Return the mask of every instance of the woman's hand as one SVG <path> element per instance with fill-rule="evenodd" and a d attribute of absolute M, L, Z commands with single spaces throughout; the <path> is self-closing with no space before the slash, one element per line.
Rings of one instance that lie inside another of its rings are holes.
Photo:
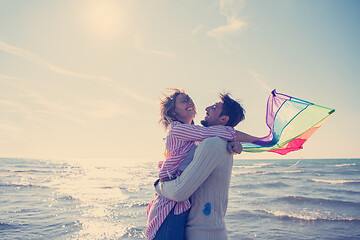
<path fill-rule="evenodd" d="M 234 153 L 239 154 L 241 153 L 243 149 L 242 144 L 238 141 L 231 141 L 233 142 L 228 142 L 227 148 L 230 153 Z"/>

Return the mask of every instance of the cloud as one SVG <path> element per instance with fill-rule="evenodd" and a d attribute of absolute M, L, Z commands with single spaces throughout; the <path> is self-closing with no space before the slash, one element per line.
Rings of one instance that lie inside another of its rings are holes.
<path fill-rule="evenodd" d="M 268 92 L 270 92 L 273 90 L 264 82 L 266 81 L 262 80 L 263 76 L 262 77 L 259 73 L 255 72 L 257 71 L 249 70 L 250 74 L 252 77 L 256 82 L 256 83 Z"/>
<path fill-rule="evenodd" d="M 12 100 L 7 99 L 5 100 L 0 98 L 0 106 L 2 106 L 2 112 L 21 114 L 22 117 L 35 122 L 47 123 L 44 119 L 44 115 L 50 115 L 59 117 L 81 124 L 87 124 L 90 119 L 109 119 L 129 112 L 127 109 L 117 101 L 98 99 L 94 99 L 92 98 L 77 105 L 66 106 L 49 100 L 37 92 L 24 86 L 20 83 L 28 80 L 0 74 L 0 83 L 1 83 L 11 86 L 20 90 L 19 94 L 17 96 L 13 96 Z M 129 94 L 133 94 L 130 91 Z"/>
<path fill-rule="evenodd" d="M 171 52 L 161 51 L 157 50 L 145 49 L 142 44 L 142 42 L 139 36 L 139 34 L 135 34 L 134 39 L 134 45 L 135 49 L 141 53 L 145 54 L 149 54 L 162 56 L 167 57 L 175 57 L 176 55 L 175 53 Z"/>
<path fill-rule="evenodd" d="M 243 29 L 248 25 L 244 20 L 237 16 L 237 12 L 241 10 L 244 6 L 244 1 L 226 0 L 220 0 L 220 14 L 226 17 L 226 25 L 220 26 L 209 31 L 207 33 L 208 36 L 215 38 L 218 40 L 222 40 L 224 39 L 226 35 L 236 34 L 237 33 L 242 29 Z"/>
<path fill-rule="evenodd" d="M 219 39 L 223 38 L 225 34 L 233 34 L 237 33 L 240 29 L 247 25 L 247 23 L 242 20 L 238 19 L 234 17 L 229 17 L 227 20 L 227 25 L 221 26 L 214 29 L 208 32 L 208 36 L 213 37 Z"/>
<path fill-rule="evenodd" d="M 0 99 L 0 106 L 1 104 L 4 108 L 2 110 L 3 112 L 5 107 L 10 109 L 11 110 L 7 112 L 18 112 L 22 111 L 23 108 L 24 110 L 24 106 L 18 102 L 16 101 L 10 100 L 6 100 Z"/>
<path fill-rule="evenodd" d="M 4 132 L 11 133 L 21 133 L 22 131 L 21 129 L 12 122 L 5 122 L 3 119 L 0 123 L 0 131 L 3 135 Z"/>
<path fill-rule="evenodd" d="M 32 53 L 17 47 L 8 44 L 0 41 L 0 50 L 1 50 L 8 53 L 28 60 L 35 63 L 42 65 L 57 73 L 74 77 L 81 78 L 86 78 L 96 80 L 101 82 L 110 83 L 114 83 L 114 81 L 108 78 L 83 74 L 70 71 L 56 66 L 50 63 L 38 56 Z"/>
<path fill-rule="evenodd" d="M 88 106 L 89 110 L 86 111 L 86 114 L 93 118 L 99 118 L 97 119 L 107 118 L 111 118 L 116 117 L 116 116 L 125 114 L 128 111 L 124 107 L 112 101 L 106 100 L 97 100 L 90 103 L 92 104 Z"/>
<path fill-rule="evenodd" d="M 23 118 L 37 122 L 44 123 L 44 118 L 40 114 L 53 115 L 79 123 L 83 124 L 87 123 L 81 118 L 75 117 L 79 112 L 78 110 L 70 107 L 66 107 L 57 103 L 50 101 L 44 97 L 40 94 L 30 89 L 25 87 L 17 81 L 24 81 L 24 79 L 21 79 L 10 76 L 0 75 L 0 82 L 4 83 L 11 86 L 21 90 L 18 96 L 13 96 L 14 99 L 11 100 L 7 99 L 6 100 L 0 99 L 0 103 L 3 107 L 1 112 L 5 112 L 5 108 L 7 113 L 19 113 Z"/>
<path fill-rule="evenodd" d="M 119 86 L 113 79 L 101 76 L 96 76 L 79 73 L 68 70 L 54 65 L 45 60 L 39 56 L 20 48 L 11 45 L 0 41 L 0 50 L 13 55 L 20 57 L 37 64 L 42 65 L 54 72 L 64 75 L 70 76 L 72 77 L 91 80 L 118 90 L 132 98 L 147 104 L 153 104 L 155 101 L 144 98 L 140 95 L 135 93 L 129 89 Z"/>
<path fill-rule="evenodd" d="M 204 26 L 201 24 L 199 24 L 199 25 L 195 27 L 192 31 L 192 35 L 194 35 L 198 34 L 198 33 Z"/>

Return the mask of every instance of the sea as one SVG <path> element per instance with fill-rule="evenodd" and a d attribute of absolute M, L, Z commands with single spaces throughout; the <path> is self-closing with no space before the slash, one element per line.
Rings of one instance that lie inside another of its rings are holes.
<path fill-rule="evenodd" d="M 154 194 L 153 182 L 157 179 L 157 162 L 149 160 L 119 160 L 113 159 L 73 160 L 49 160 L 14 158 L 0 158 L 0 239 L 146 239 L 144 233 L 146 226 L 146 209 Z M 227 227 L 229 239 L 278 239 L 282 240 L 311 239 L 360 239 L 360 159 L 297 159 L 247 160 L 236 159 L 234 163 L 227 214 L 225 220 Z"/>

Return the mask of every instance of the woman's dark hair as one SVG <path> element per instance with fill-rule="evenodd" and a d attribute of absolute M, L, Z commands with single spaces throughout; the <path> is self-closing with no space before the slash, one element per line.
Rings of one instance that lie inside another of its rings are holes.
<path fill-rule="evenodd" d="M 229 119 L 226 125 L 227 126 L 235 127 L 237 124 L 245 119 L 245 111 L 238 101 L 234 100 L 231 98 L 229 93 L 222 93 L 219 95 L 221 100 L 222 106 L 222 111 L 220 115 L 220 116 L 225 115 L 229 117 Z"/>

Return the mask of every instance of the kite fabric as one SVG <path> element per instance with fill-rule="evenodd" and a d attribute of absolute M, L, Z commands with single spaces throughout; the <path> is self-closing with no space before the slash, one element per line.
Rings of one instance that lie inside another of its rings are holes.
<path fill-rule="evenodd" d="M 283 155 L 287 154 L 289 152 L 302 149 L 303 145 L 310 137 L 335 111 L 334 109 L 321 106 L 296 98 L 279 93 L 273 90 L 268 99 L 267 105 L 266 122 L 270 131 L 269 135 L 253 143 L 243 143 L 243 151 L 248 152 L 274 152 Z"/>

